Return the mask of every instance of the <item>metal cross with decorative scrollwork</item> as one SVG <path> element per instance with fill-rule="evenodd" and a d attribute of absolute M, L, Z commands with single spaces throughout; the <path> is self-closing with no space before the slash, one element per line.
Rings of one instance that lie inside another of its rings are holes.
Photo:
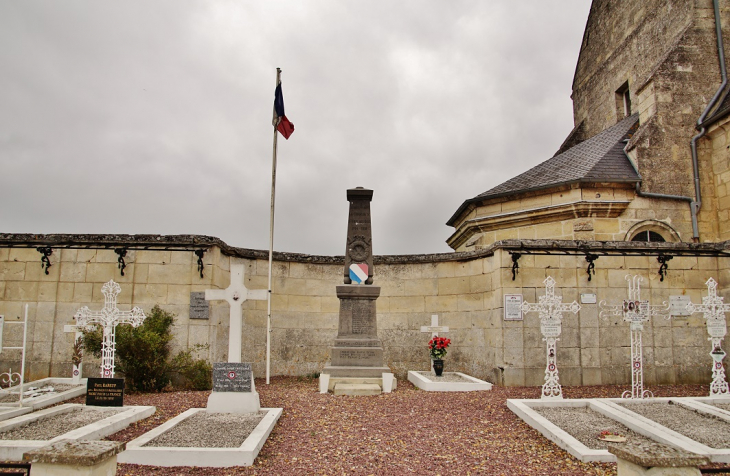
<path fill-rule="evenodd" d="M 711 277 L 706 283 L 708 290 L 708 295 L 702 298 L 702 305 L 697 305 L 690 302 L 687 306 L 688 311 L 694 313 L 703 313 L 706 320 L 707 330 L 710 336 L 708 340 L 712 342 L 712 349 L 710 354 L 713 360 L 712 381 L 710 387 L 710 396 L 726 396 L 730 395 L 730 391 L 722 362 L 726 354 L 721 347 L 722 341 L 727 333 L 726 318 L 724 314 L 730 310 L 730 305 L 723 302 L 724 298 L 717 296 L 717 282 Z"/>
<path fill-rule="evenodd" d="M 650 305 L 648 300 L 641 300 L 640 282 L 644 279 L 638 275 L 626 275 L 625 278 L 628 284 L 628 299 L 617 305 L 607 305 L 604 299 L 598 304 L 601 309 L 600 316 L 608 315 L 623 316 L 623 320 L 630 323 L 631 356 L 632 376 L 632 386 L 631 393 L 627 390 L 622 394 L 622 398 L 640 399 L 653 397 L 652 392 L 643 389 L 643 355 L 642 334 L 644 322 L 648 322 L 653 315 L 663 315 L 662 311 L 669 311 L 669 305 L 665 302 L 661 305 Z"/>
<path fill-rule="evenodd" d="M 117 296 L 121 291 L 121 287 L 115 281 L 111 280 L 102 286 L 102 292 L 105 298 L 105 306 L 99 311 L 91 311 L 86 305 L 78 310 L 74 316 L 78 326 L 87 327 L 93 324 L 100 324 L 103 329 L 102 355 L 101 378 L 114 378 L 115 332 L 117 325 L 127 323 L 135 327 L 141 326 L 146 317 L 142 309 L 135 307 L 130 311 L 120 311 L 117 307 Z"/>
<path fill-rule="evenodd" d="M 546 350 L 547 364 L 545 374 L 545 383 L 542 388 L 541 400 L 562 399 L 562 389 L 559 383 L 559 379 L 556 358 L 556 344 L 561 333 L 562 312 L 572 312 L 576 315 L 581 308 L 575 300 L 571 303 L 562 303 L 562 296 L 556 296 L 554 292 L 555 281 L 551 276 L 544 280 L 546 291 L 544 296 L 540 296 L 538 304 L 525 302 L 522 306 L 523 312 L 538 312 L 541 323 L 541 331 L 543 335 L 543 339 L 546 343 Z"/>

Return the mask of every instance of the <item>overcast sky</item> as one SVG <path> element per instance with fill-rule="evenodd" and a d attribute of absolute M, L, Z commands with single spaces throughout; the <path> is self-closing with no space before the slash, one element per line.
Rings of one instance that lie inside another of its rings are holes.
<path fill-rule="evenodd" d="M 0 233 L 100 233 L 201 234 L 215 236 L 233 246 L 268 250 L 273 130 L 271 120 L 277 66 L 281 68 L 286 114 L 296 127 L 289 141 L 279 137 L 274 250 L 329 255 L 344 254 L 348 208 L 346 189 L 360 186 L 372 189 L 373 245 L 375 255 L 448 252 L 445 241 L 454 230 L 444 224 L 462 203 L 551 157 L 572 128 L 571 83 L 590 4 L 589 0 L 474 0 L 180 1 L 0 0 Z"/>

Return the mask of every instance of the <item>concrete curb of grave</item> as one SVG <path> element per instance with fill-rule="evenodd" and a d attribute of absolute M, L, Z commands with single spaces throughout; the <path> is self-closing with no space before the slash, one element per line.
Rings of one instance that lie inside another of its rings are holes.
<path fill-rule="evenodd" d="M 664 444 L 707 457 L 713 462 L 730 462 L 730 449 L 722 449 L 710 448 L 639 415 L 615 403 L 627 399 L 571 399 L 555 400 L 507 399 L 507 407 L 537 431 L 582 462 L 616 462 L 616 457 L 607 450 L 589 448 L 572 436 L 567 432 L 536 412 L 533 408 L 548 407 L 587 407 L 622 424 L 636 433 Z M 686 397 L 682 398 L 660 398 L 637 400 L 629 400 L 633 403 L 654 403 L 672 400 L 685 402 L 702 399 L 707 397 Z M 694 405 L 700 411 L 704 411 L 701 405 Z"/>
<path fill-rule="evenodd" d="M 22 384 L 25 392 L 30 387 L 41 387 L 54 384 L 77 385 L 76 387 L 61 392 L 38 397 L 26 400 L 24 396 L 23 406 L 28 408 L 33 411 L 64 401 L 77 397 L 86 393 L 87 378 L 81 379 L 78 384 L 74 384 L 72 378 L 61 378 L 50 377 Z M 15 393 L 16 397 L 20 386 L 15 386 L 0 391 L 0 397 Z M 17 402 L 12 402 L 8 403 L 0 403 L 0 407 L 4 407 L 17 406 Z M 10 417 L 5 418 L 5 413 L 0 415 L 0 421 Z"/>
<path fill-rule="evenodd" d="M 274 427 L 283 412 L 283 408 L 260 408 L 267 413 L 261 421 L 245 440 L 240 447 L 234 448 L 176 447 L 145 447 L 144 445 L 198 412 L 207 410 L 203 408 L 192 408 L 154 429 L 127 443 L 127 450 L 118 455 L 118 462 L 122 463 L 161 466 L 187 466 L 212 467 L 251 466 Z"/>
<path fill-rule="evenodd" d="M 130 424 L 153 415 L 157 409 L 153 406 L 123 406 L 121 411 L 103 419 L 48 440 L 0 440 L 0 460 L 9 461 L 21 461 L 25 452 L 37 449 L 48 445 L 60 440 L 98 440 L 117 432 L 129 426 Z M 58 406 L 14 418 L 0 423 L 0 433 L 44 418 L 72 411 L 77 408 L 91 408 L 98 411 L 118 411 L 121 407 L 87 407 L 81 404 L 64 404 Z"/>
<path fill-rule="evenodd" d="M 440 381 L 434 376 L 430 378 L 422 373 L 415 371 L 408 371 L 408 380 L 415 386 L 425 391 L 444 392 L 479 391 L 487 391 L 492 389 L 492 384 L 460 372 L 445 372 L 444 375 L 452 374 L 458 376 L 467 381 L 458 382 Z"/>

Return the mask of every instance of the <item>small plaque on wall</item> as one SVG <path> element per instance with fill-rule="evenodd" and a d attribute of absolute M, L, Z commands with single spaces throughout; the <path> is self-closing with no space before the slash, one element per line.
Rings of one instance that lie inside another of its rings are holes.
<path fill-rule="evenodd" d="M 504 321 L 515 320 L 523 320 L 522 308 L 523 300 L 523 296 L 520 294 L 504 294 Z"/>
<path fill-rule="evenodd" d="M 581 303 L 584 304 L 594 304 L 598 301 L 597 300 L 596 294 L 592 293 L 581 293 Z"/>
<path fill-rule="evenodd" d="M 189 319 L 209 319 L 209 302 L 205 300 L 205 292 L 190 292 L 190 300 Z"/>
<path fill-rule="evenodd" d="M 687 317 L 691 315 L 691 312 L 687 309 L 687 305 L 691 303 L 689 296 L 683 295 L 677 295 L 673 296 L 670 296 L 669 300 L 670 306 L 670 317 Z"/>

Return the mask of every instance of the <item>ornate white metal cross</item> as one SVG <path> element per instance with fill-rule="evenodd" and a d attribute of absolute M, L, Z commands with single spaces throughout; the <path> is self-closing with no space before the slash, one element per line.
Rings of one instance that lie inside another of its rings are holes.
<path fill-rule="evenodd" d="M 248 290 L 244 283 L 245 274 L 243 264 L 231 264 L 231 281 L 229 287 L 223 290 L 219 289 L 205 290 L 205 300 L 224 300 L 228 302 L 230 306 L 229 335 L 229 341 L 228 362 L 241 362 L 242 339 L 241 335 L 242 331 L 242 303 L 249 299 L 256 300 L 266 300 L 268 296 L 268 289 Z"/>
<path fill-rule="evenodd" d="M 563 312 L 572 312 L 576 315 L 581 308 L 577 302 L 567 303 L 562 303 L 562 296 L 556 296 L 554 292 L 555 281 L 551 276 L 544 280 L 546 287 L 545 295 L 539 297 L 539 304 L 523 302 L 522 307 L 523 313 L 538 311 L 541 322 L 541 330 L 546 347 L 547 364 L 545 374 L 545 383 L 542 388 L 541 399 L 562 399 L 562 389 L 560 385 L 556 360 L 556 345 L 562 330 L 561 322 Z"/>
<path fill-rule="evenodd" d="M 713 379 L 710 386 L 710 396 L 725 396 L 730 395 L 730 390 L 725 377 L 725 373 L 722 362 L 726 354 L 721 347 L 722 341 L 727 333 L 726 318 L 724 314 L 730 310 L 730 305 L 723 302 L 724 298 L 717 296 L 717 282 L 711 277 L 706 283 L 708 290 L 708 295 L 702 298 L 702 305 L 697 305 L 690 302 L 687 306 L 687 310 L 693 313 L 703 313 L 706 320 L 707 330 L 710 336 L 708 340 L 712 342 L 712 349 L 710 354 L 713 360 L 713 368 L 712 373 Z"/>
<path fill-rule="evenodd" d="M 603 317 L 608 315 L 623 316 L 623 320 L 630 323 L 631 360 L 632 370 L 632 392 L 626 391 L 622 394 L 622 398 L 640 399 L 653 397 L 652 392 L 643 389 L 643 348 L 642 339 L 643 323 L 649 321 L 652 316 L 658 315 L 667 316 L 661 311 L 669 311 L 669 306 L 666 301 L 661 305 L 650 305 L 649 301 L 641 299 L 640 283 L 644 280 L 640 275 L 626 275 L 625 279 L 628 284 L 628 299 L 624 300 L 622 304 L 612 305 L 607 305 L 604 299 L 598 304 L 601 309 L 600 315 Z"/>
<path fill-rule="evenodd" d="M 105 298 L 104 307 L 99 311 L 92 311 L 86 306 L 79 309 L 74 316 L 78 326 L 87 327 L 93 324 L 100 324 L 103 329 L 101 378 L 114 378 L 115 332 L 117 324 L 130 324 L 134 327 L 140 326 L 146 318 L 145 314 L 139 307 L 135 307 L 130 311 L 120 311 L 117 307 L 117 296 L 121 291 L 121 287 L 115 281 L 111 280 L 102 286 L 102 293 Z"/>

